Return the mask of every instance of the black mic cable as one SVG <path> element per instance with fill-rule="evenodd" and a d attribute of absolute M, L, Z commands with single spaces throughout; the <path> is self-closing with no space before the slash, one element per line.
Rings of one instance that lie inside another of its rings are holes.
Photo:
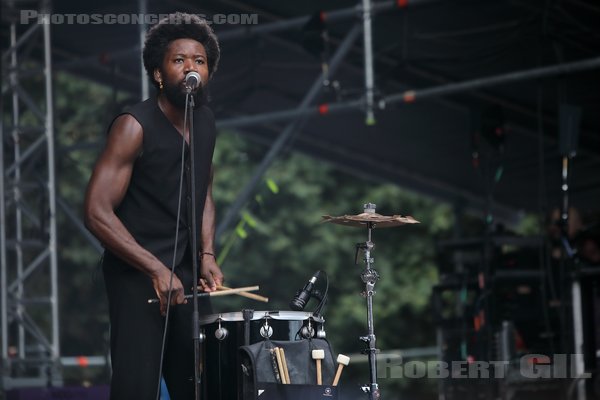
<path fill-rule="evenodd" d="M 327 303 L 328 297 L 329 281 L 328 276 L 325 271 L 319 271 L 322 272 L 320 273 L 325 275 L 325 282 L 326 284 L 325 291 L 321 298 L 320 302 L 315 309 L 313 313 L 314 315 L 321 316 L 325 307 Z"/>
<path fill-rule="evenodd" d="M 165 324 L 162 339 L 157 388 L 156 395 L 156 400 L 160 400 L 160 392 L 162 376 L 162 371 L 168 326 L 170 310 L 170 305 L 172 294 L 172 289 L 175 265 L 176 261 L 178 242 L 179 225 L 181 216 L 181 205 L 183 186 L 184 171 L 185 151 L 185 134 L 187 127 L 187 120 L 189 93 L 186 93 L 186 105 L 184 113 L 181 156 L 181 167 L 179 187 L 178 202 L 177 214 L 176 218 L 175 239 L 172 263 L 170 271 L 170 276 L 167 300 L 167 308 L 165 318 Z"/>

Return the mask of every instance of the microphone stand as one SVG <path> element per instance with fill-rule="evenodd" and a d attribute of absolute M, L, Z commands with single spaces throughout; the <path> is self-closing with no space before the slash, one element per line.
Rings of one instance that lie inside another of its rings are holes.
<path fill-rule="evenodd" d="M 561 244 L 563 249 L 561 257 L 561 269 L 570 268 L 569 274 L 571 279 L 571 304 L 573 335 L 573 346 L 574 360 L 571 373 L 575 375 L 576 383 L 576 396 L 577 400 L 586 400 L 586 393 L 585 380 L 583 379 L 586 367 L 584 356 L 584 334 L 580 277 L 576 256 L 576 251 L 571 245 L 569 239 L 569 195 L 571 176 L 570 165 L 575 153 L 568 154 L 564 154 L 562 158 L 562 169 L 561 174 L 562 182 L 561 189 L 563 197 L 560 222 L 560 236 Z"/>
<path fill-rule="evenodd" d="M 200 346 L 202 341 L 200 333 L 199 320 L 198 290 L 197 286 L 198 278 L 197 223 L 196 207 L 197 205 L 196 199 L 195 152 L 194 127 L 193 120 L 194 98 L 191 93 L 192 89 L 188 87 L 186 97 L 186 104 L 184 116 L 184 120 L 188 119 L 189 125 L 189 148 L 190 152 L 189 156 L 190 166 L 188 185 L 190 203 L 189 207 L 188 205 L 192 240 L 191 241 L 193 282 L 192 289 L 193 315 L 192 313 L 192 337 L 194 345 L 194 378 L 195 400 L 200 400 L 201 384 Z"/>

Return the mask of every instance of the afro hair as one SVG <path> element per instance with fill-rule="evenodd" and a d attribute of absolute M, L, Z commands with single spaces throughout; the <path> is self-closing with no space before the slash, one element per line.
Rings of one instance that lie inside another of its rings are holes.
<path fill-rule="evenodd" d="M 163 62 L 164 56 L 170 43 L 178 39 L 192 39 L 197 41 L 203 45 L 206 51 L 209 76 L 213 75 L 217 68 L 220 56 L 220 50 L 218 40 L 212 29 L 204 19 L 192 14 L 177 12 L 168 16 L 160 21 L 149 30 L 146 36 L 143 52 L 143 62 L 148 76 L 157 88 L 158 84 L 154 79 L 153 74 L 156 68 L 160 68 Z"/>

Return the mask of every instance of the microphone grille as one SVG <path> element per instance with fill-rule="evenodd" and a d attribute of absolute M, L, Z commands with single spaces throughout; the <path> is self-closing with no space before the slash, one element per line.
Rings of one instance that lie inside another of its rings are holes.
<path fill-rule="evenodd" d="M 196 72 L 195 71 L 191 71 L 187 73 L 186 78 L 186 84 L 192 88 L 196 88 L 201 83 L 201 79 L 200 75 Z"/>

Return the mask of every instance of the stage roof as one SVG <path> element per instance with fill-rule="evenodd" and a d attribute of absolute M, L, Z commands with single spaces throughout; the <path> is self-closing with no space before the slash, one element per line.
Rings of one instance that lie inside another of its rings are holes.
<path fill-rule="evenodd" d="M 571 203 L 585 211 L 600 210 L 600 77 L 597 66 L 532 78 L 491 84 L 485 78 L 585 60 L 600 58 L 600 5 L 582 0 L 548 1 L 537 0 L 403 1 L 373 2 L 377 9 L 372 26 L 375 88 L 376 124 L 366 125 L 364 107 L 359 100 L 365 99 L 362 30 L 336 72 L 311 105 L 312 115 L 286 146 L 379 182 L 389 182 L 482 212 L 490 198 L 497 216 L 512 220 L 522 211 L 537 211 L 541 205 L 559 206 L 561 193 L 561 163 L 560 138 L 574 138 L 578 151 L 570 164 L 572 174 Z M 221 39 L 222 59 L 211 85 L 212 106 L 220 126 L 236 129 L 256 140 L 272 143 L 292 120 L 275 117 L 261 123 L 244 123 L 243 117 L 297 109 L 307 91 L 320 74 L 322 66 L 338 49 L 353 25 L 363 26 L 358 2 L 305 0 L 301 2 L 257 0 L 245 1 L 147 1 L 147 16 L 177 11 L 200 14 L 214 22 L 214 30 Z M 52 50 L 54 69 L 70 72 L 139 96 L 141 89 L 139 24 L 52 23 Z M 90 2 L 54 0 L 53 14 L 140 14 L 139 1 L 106 0 L 93 7 Z M 422 89 L 483 78 L 478 89 L 457 88 L 443 96 L 434 91 L 420 97 Z M 3 25 L 13 15 L 3 1 Z M 249 24 L 222 24 L 222 19 L 236 22 L 248 17 Z M 416 101 L 411 101 L 409 90 L 416 90 Z M 276 22 L 288 27 L 275 29 Z"/>

